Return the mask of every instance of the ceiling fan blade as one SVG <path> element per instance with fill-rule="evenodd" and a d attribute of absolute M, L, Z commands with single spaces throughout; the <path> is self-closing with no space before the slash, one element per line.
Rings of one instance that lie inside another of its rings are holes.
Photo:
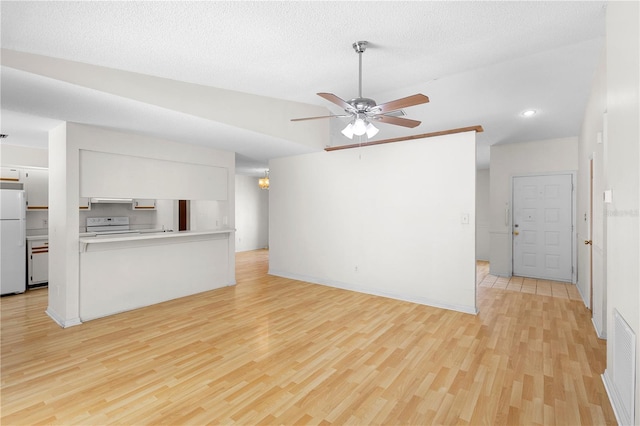
<path fill-rule="evenodd" d="M 416 127 L 422 123 L 420 121 L 402 118 L 389 116 L 385 115 L 380 115 L 373 117 L 378 121 L 389 124 L 397 125 L 405 127 L 412 128 Z"/>
<path fill-rule="evenodd" d="M 351 117 L 351 115 L 330 115 L 326 116 L 320 116 L 312 117 L 298 118 L 292 119 L 289 121 L 301 121 L 319 119 L 329 118 L 338 117 Z"/>
<path fill-rule="evenodd" d="M 383 113 L 382 115 L 394 117 L 399 117 L 404 116 L 406 115 L 403 110 L 394 110 L 396 111 L 391 111 L 387 113 Z"/>
<path fill-rule="evenodd" d="M 425 95 L 421 94 L 418 94 L 399 99 L 381 104 L 374 107 L 374 111 L 379 111 L 380 113 L 384 113 L 416 105 L 423 104 L 429 102 L 429 98 Z"/>
<path fill-rule="evenodd" d="M 337 105 L 346 110 L 352 110 L 354 109 L 352 105 L 348 104 L 346 101 L 331 93 L 318 93 L 316 94 L 331 102 Z"/>

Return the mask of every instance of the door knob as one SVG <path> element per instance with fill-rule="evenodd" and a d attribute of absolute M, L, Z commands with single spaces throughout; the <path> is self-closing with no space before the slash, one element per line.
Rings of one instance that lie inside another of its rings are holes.
<path fill-rule="evenodd" d="M 513 235 L 517 235 L 515 236 L 519 235 L 519 232 L 518 231 L 514 231 L 513 234 Z"/>
<path fill-rule="evenodd" d="M 592 240 L 585 240 L 584 243 L 586 245 L 592 245 Z"/>

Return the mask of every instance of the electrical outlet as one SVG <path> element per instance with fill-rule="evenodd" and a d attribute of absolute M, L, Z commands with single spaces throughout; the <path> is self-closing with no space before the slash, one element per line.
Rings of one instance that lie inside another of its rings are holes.
<path fill-rule="evenodd" d="M 42 221 L 43 227 L 48 227 L 48 219 L 43 219 Z"/>

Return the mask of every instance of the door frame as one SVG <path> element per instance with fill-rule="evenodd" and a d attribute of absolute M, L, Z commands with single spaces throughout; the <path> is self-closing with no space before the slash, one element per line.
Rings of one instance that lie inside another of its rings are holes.
<path fill-rule="evenodd" d="M 594 159 L 592 155 L 589 160 L 589 180 L 588 203 L 588 223 L 587 225 L 588 239 L 585 243 L 586 245 L 588 240 L 589 261 L 588 267 L 589 271 L 588 284 L 589 282 L 589 304 L 588 308 L 591 312 L 593 318 L 593 228 L 593 215 L 594 211 L 593 207 L 594 201 Z"/>
<path fill-rule="evenodd" d="M 573 170 L 561 171 L 517 174 L 511 176 L 510 183 L 510 197 L 509 234 L 509 249 L 511 260 L 511 275 L 513 275 L 514 267 L 514 257 L 513 234 L 514 218 L 515 214 L 514 209 L 514 179 L 522 177 L 547 176 L 571 175 L 572 186 L 571 195 L 571 224 L 572 228 L 571 237 L 571 250 L 572 274 L 571 283 L 575 285 L 578 277 L 577 262 L 577 228 L 576 224 L 577 198 L 577 171 Z"/>

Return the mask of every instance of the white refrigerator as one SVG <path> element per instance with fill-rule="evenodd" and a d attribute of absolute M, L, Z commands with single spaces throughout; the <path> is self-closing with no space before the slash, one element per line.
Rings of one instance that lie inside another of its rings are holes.
<path fill-rule="evenodd" d="M 0 189 L 0 294 L 23 293 L 26 288 L 26 212 L 25 191 L 17 189 Z"/>

